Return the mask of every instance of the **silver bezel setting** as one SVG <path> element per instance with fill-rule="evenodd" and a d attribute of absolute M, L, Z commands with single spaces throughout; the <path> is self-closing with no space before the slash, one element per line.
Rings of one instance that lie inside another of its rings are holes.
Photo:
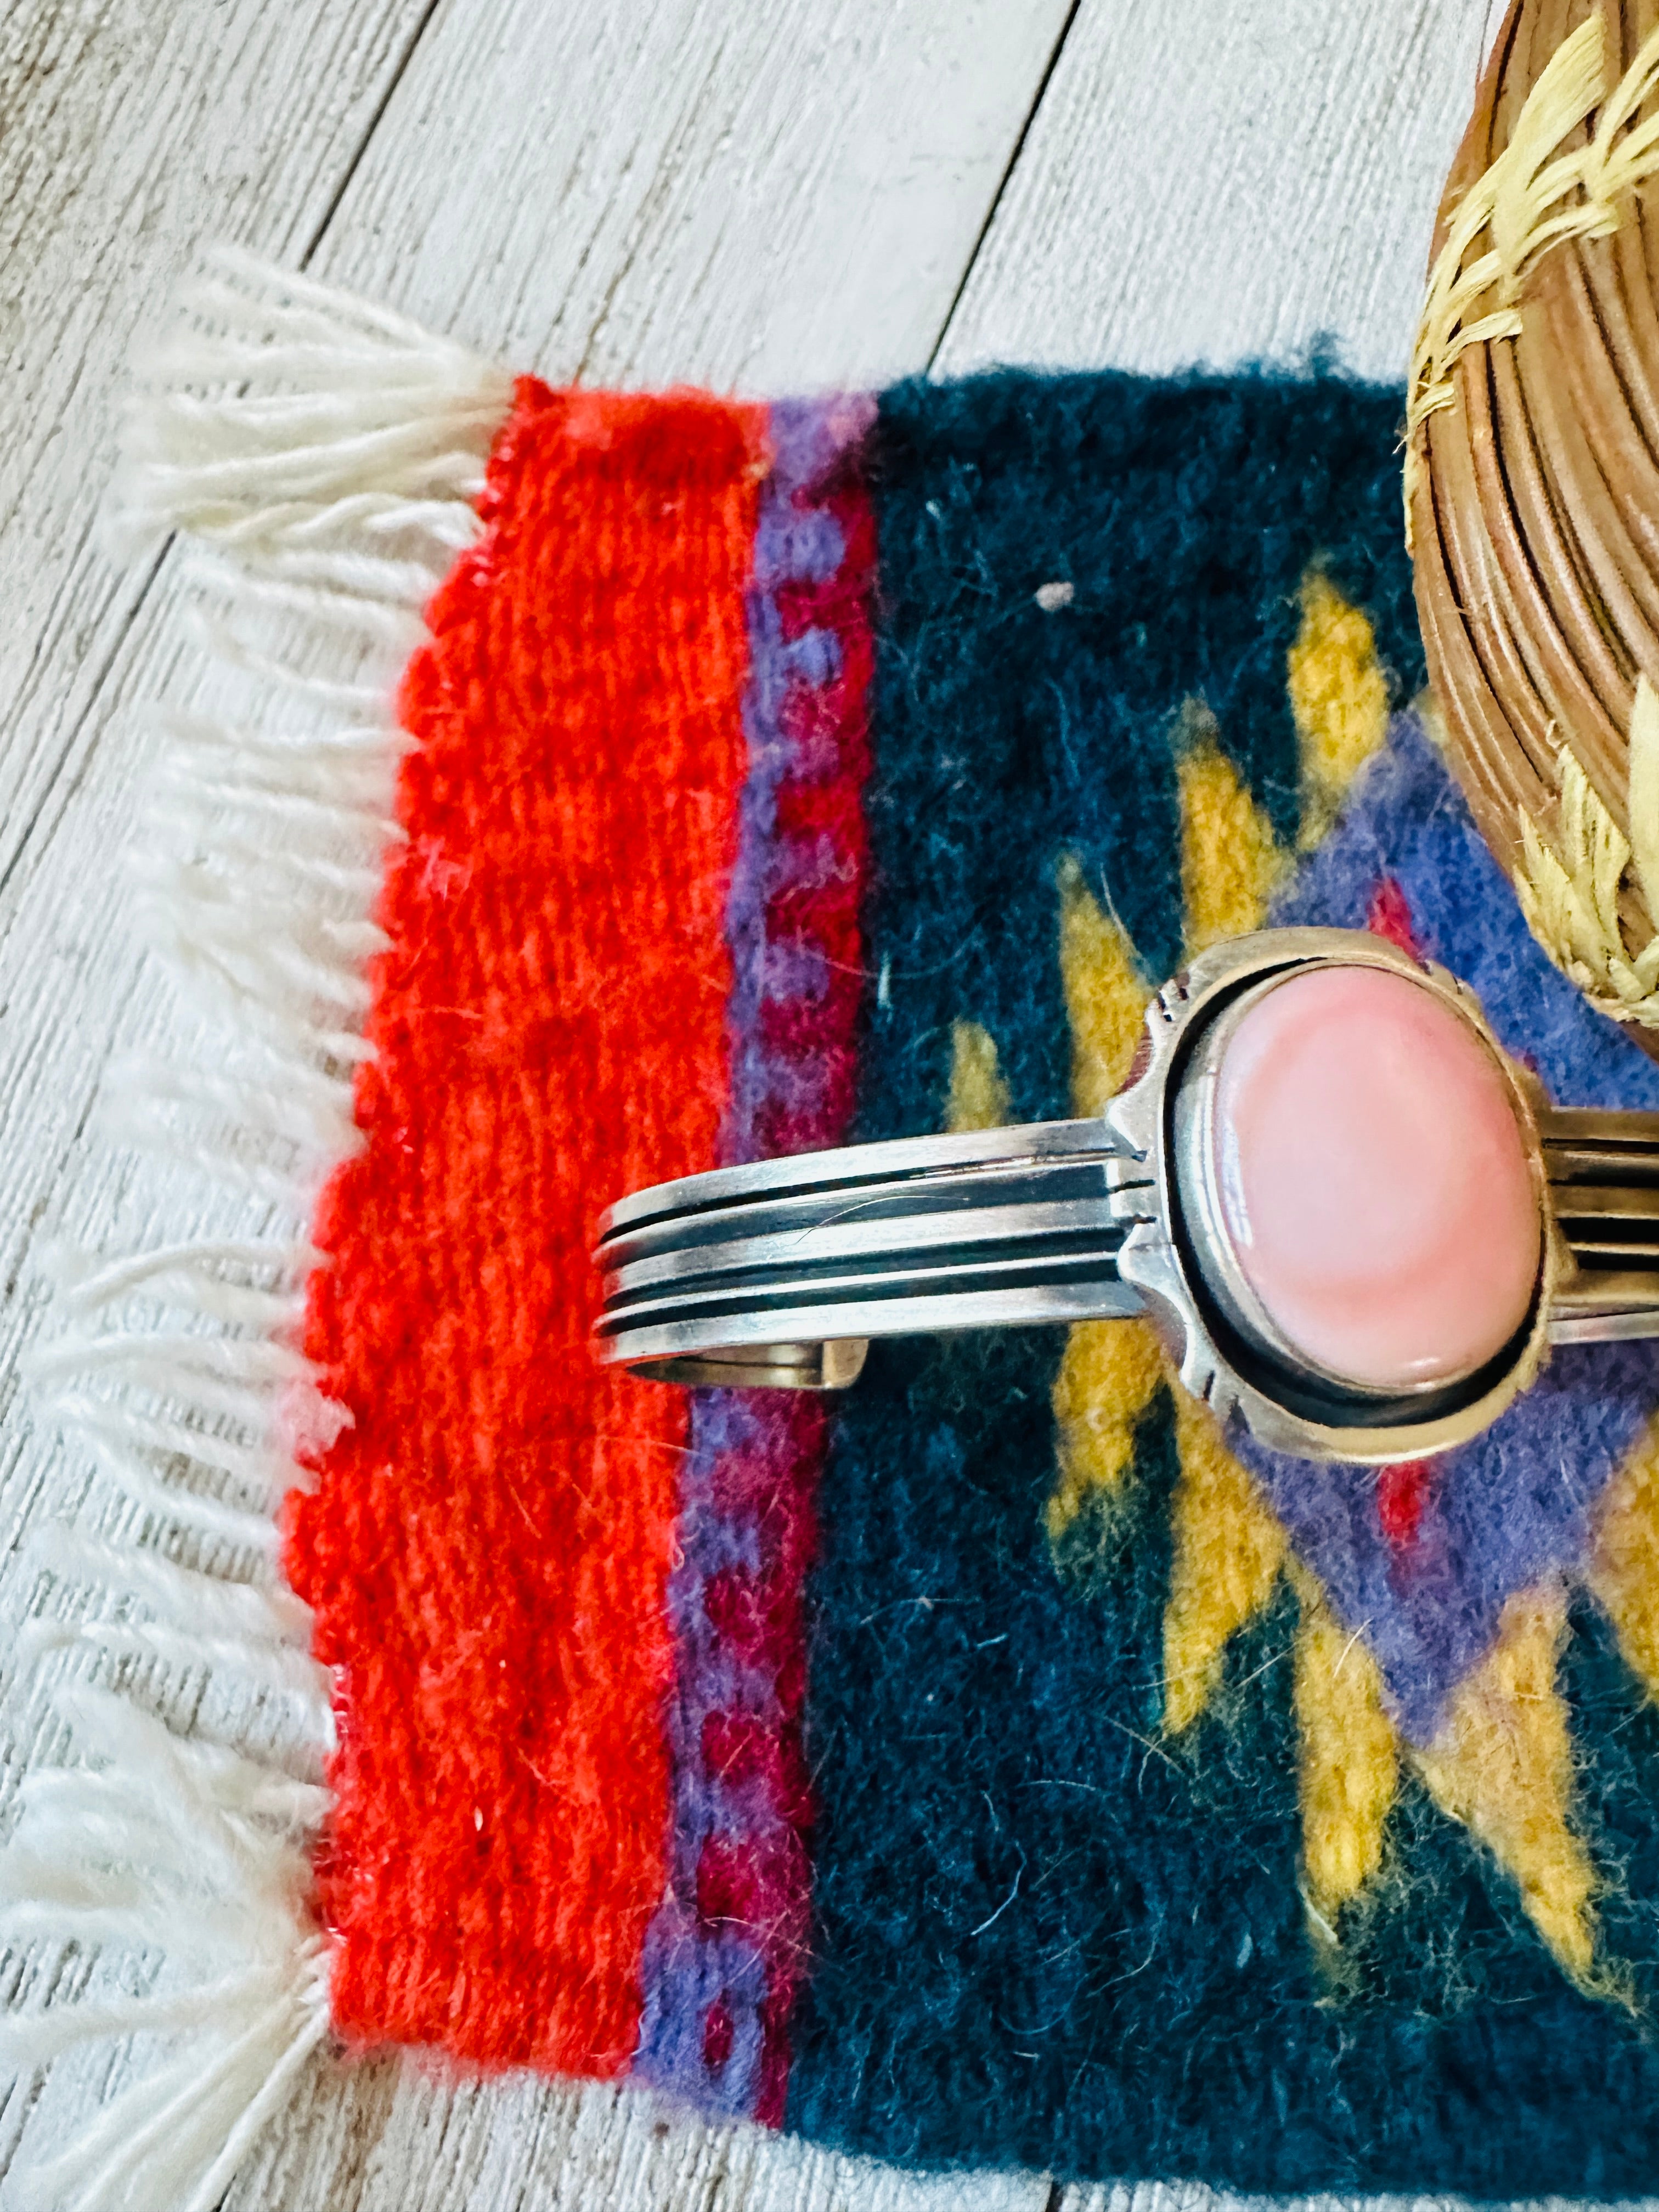
<path fill-rule="evenodd" d="M 1130 1155 L 1111 1178 L 1113 1206 L 1129 1231 L 1117 1261 L 1121 1279 L 1141 1294 L 1187 1391 L 1207 1403 L 1224 1422 L 1236 1413 L 1261 1443 L 1303 1457 L 1377 1463 L 1439 1453 L 1481 1433 L 1534 1378 L 1548 1352 L 1550 1304 L 1558 1282 L 1571 1266 L 1551 1206 L 1533 1080 L 1511 1062 L 1492 1032 L 1475 994 L 1443 968 L 1422 962 L 1370 932 L 1288 927 L 1231 940 L 1200 954 L 1156 994 L 1146 1010 L 1143 1071 L 1107 1108 L 1106 1122 Z M 1281 1375 L 1231 1328 L 1213 1290 L 1188 1255 L 1180 1182 L 1175 1105 L 1196 1040 L 1238 995 L 1271 977 L 1313 968 L 1357 963 L 1395 972 L 1438 995 L 1485 1043 L 1504 1079 L 1526 1148 L 1540 1218 L 1540 1267 L 1527 1323 L 1501 1358 L 1478 1377 L 1403 1392 L 1387 1402 L 1363 1393 L 1332 1391 L 1327 1406 L 1294 1375 Z"/>

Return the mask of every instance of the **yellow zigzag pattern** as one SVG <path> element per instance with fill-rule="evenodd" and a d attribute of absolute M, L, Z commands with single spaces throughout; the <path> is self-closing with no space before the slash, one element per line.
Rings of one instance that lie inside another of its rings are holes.
<path fill-rule="evenodd" d="M 1612 1621 L 1625 1660 L 1651 1696 L 1659 1697 L 1659 1421 L 1655 1422 L 1604 1496 L 1587 1580 Z"/>
<path fill-rule="evenodd" d="M 1523 1906 L 1563 1966 L 1580 1984 L 1595 1989 L 1594 1875 L 1583 1845 L 1568 1823 L 1573 1759 L 1566 1711 L 1557 1686 L 1557 1662 L 1565 1631 L 1565 1595 L 1555 1590 L 1519 1593 L 1508 1602 L 1494 1650 L 1460 1686 L 1442 1732 L 1430 1749 L 1413 1753 L 1413 1763 L 1441 1809 L 1469 1828 L 1516 1880 Z"/>
<path fill-rule="evenodd" d="M 1221 941 L 1261 928 L 1267 921 L 1269 897 L 1289 865 L 1267 817 L 1257 807 L 1218 743 L 1212 721 L 1191 715 L 1187 725 L 1197 733 L 1176 762 L 1182 823 L 1181 867 L 1187 951 L 1189 957 Z"/>
<path fill-rule="evenodd" d="M 1381 1678 L 1375 1662 L 1358 1634 L 1344 1632 L 1331 1612 L 1316 1578 L 1292 1559 L 1289 1570 L 1301 1611 L 1294 1656 L 1294 1707 L 1298 1727 L 1304 1895 L 1310 1925 L 1332 1951 L 1338 1946 L 1337 1915 L 1376 1875 L 1382 1865 L 1384 1827 L 1397 1789 L 1397 1735 L 1382 1706 Z"/>
<path fill-rule="evenodd" d="M 1179 1472 L 1172 1504 L 1173 1559 L 1164 1636 L 1164 1732 L 1180 1737 L 1211 1707 L 1231 1639 L 1269 1604 L 1283 1572 L 1298 1596 L 1293 1698 L 1298 1729 L 1304 1890 L 1310 1930 L 1322 1955 L 1337 1954 L 1340 1911 L 1379 1876 L 1403 1747 L 1384 1707 L 1380 1674 L 1361 1638 L 1345 1632 L 1209 1413 L 1175 1384 L 1148 1323 L 1098 1322 L 1072 1328 L 1054 1389 L 1058 1469 L 1046 1512 L 1049 1540 L 1058 1544 L 1087 1507 L 1110 1506 L 1133 1475 L 1136 1430 L 1163 1382 L 1173 1390 Z M 1438 1806 L 1480 1839 L 1516 1880 L 1524 1906 L 1564 1968 L 1584 1986 L 1613 1987 L 1595 1978 L 1594 1872 L 1569 1820 L 1571 1765 L 1565 1712 L 1553 1676 L 1565 1615 L 1560 1601 L 1533 1593 L 1512 1602 L 1493 1653 L 1463 1686 L 1441 1737 L 1428 1753 L 1408 1753 Z M 1320 842 L 1356 772 L 1385 739 L 1389 699 L 1369 623 L 1319 570 L 1304 578 L 1299 632 L 1287 656 L 1286 684 L 1299 740 L 1303 787 L 1301 848 Z M 1212 717 L 1192 702 L 1178 737 L 1182 876 L 1188 954 L 1264 924 L 1269 897 L 1290 862 L 1222 748 Z M 1128 938 L 1068 857 L 1058 872 L 1060 967 L 1073 1042 L 1073 1110 L 1097 1115 L 1127 1078 L 1150 992 Z M 1615 1486 L 1603 1524 L 1595 1581 L 1634 1668 L 1659 1693 L 1659 1424 L 1652 1443 Z M 1010 1110 L 993 1040 L 976 1023 L 956 1024 L 948 1112 L 951 1128 L 994 1127 Z"/>
<path fill-rule="evenodd" d="M 1179 1472 L 1172 1504 L 1173 1559 L 1164 1626 L 1164 1729 L 1170 1735 L 1182 1733 L 1205 1711 L 1220 1685 L 1225 1647 L 1235 1633 L 1263 1611 L 1272 1596 L 1287 1553 L 1284 1530 L 1261 1498 L 1253 1479 L 1227 1449 L 1215 1417 L 1171 1379 Z"/>
<path fill-rule="evenodd" d="M 1000 1070 L 996 1043 L 984 1026 L 972 1020 L 958 1019 L 952 1026 L 952 1060 L 947 1101 L 946 1129 L 952 1133 L 994 1128 L 1003 1125 L 1009 1120 L 1009 1093 Z"/>
<path fill-rule="evenodd" d="M 1301 625 L 1288 655 L 1287 685 L 1299 741 L 1303 804 L 1297 847 L 1306 852 L 1317 845 L 1329 829 L 1348 787 L 1362 765 L 1385 741 L 1389 714 L 1388 687 L 1378 662 L 1370 624 L 1364 614 L 1346 602 L 1322 571 L 1311 570 L 1301 586 Z"/>

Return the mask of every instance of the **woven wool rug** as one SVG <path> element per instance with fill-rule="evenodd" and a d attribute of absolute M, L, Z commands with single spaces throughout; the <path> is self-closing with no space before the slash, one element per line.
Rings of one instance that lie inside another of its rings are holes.
<path fill-rule="evenodd" d="M 163 2034 L 132 2083 L 34 2184 L 46 2203 L 209 2207 L 319 2045 L 644 2082 L 697 2106 L 894 2159 L 1290 2191 L 1632 2194 L 1659 2160 L 1659 1358 L 1642 1346 L 1572 1348 L 1486 1437 L 1439 1460 L 1374 1470 L 1296 1462 L 1218 1431 L 1136 1322 L 880 1344 L 845 1397 L 662 1389 L 595 1364 L 597 1217 L 630 1187 L 710 1165 L 854 1139 L 1097 1110 L 1126 1075 L 1150 986 L 1216 939 L 1279 920 L 1372 927 L 1455 969 L 1559 1101 L 1659 1109 L 1659 1070 L 1538 952 L 1437 752 L 1401 533 L 1400 393 L 1307 378 L 991 377 L 770 406 L 550 390 L 308 283 L 228 261 L 201 289 L 136 410 L 125 517 L 207 547 L 205 640 L 245 701 L 173 732 L 139 846 L 143 901 L 193 1008 L 190 1060 L 123 1078 L 145 1134 L 244 1195 L 241 1231 L 70 1266 L 40 1380 L 97 1460 L 107 1534 L 64 1525 L 36 1536 L 43 1588 L 92 1592 L 40 1655 L 72 1735 L 65 1765 L 30 1774 L 0 1869 L 15 1929 L 48 1945 L 126 1945 L 134 1962 L 106 1985 L 11 2019 L 6 2049 L 32 2064 L 81 2035 Z M 159 1656 L 209 1686 L 182 1720 L 130 1662 Z"/>

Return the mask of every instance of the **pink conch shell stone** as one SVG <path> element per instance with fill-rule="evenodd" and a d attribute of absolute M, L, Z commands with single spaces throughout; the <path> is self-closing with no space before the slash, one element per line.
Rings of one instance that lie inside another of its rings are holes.
<path fill-rule="evenodd" d="M 1345 966 L 1297 976 L 1272 990 L 1243 1015 L 1223 1055 L 1218 1079 L 1215 1163 L 1222 1212 L 1247 1281 L 1283 1338 L 1318 1367 L 1362 1385 L 1391 1389 L 1467 1374 L 1498 1353 L 1525 1321 L 1540 1267 L 1541 1225 L 1525 1146 L 1502 1073 L 1471 1028 L 1427 989 L 1382 969 Z"/>

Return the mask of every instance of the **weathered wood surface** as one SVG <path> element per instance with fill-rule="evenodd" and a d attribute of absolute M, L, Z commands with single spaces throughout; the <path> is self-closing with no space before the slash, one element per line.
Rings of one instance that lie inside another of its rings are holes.
<path fill-rule="evenodd" d="M 1397 374 L 1408 340 L 1428 214 L 1473 84 L 1486 0 L 17 0 L 0 13 L 0 1652 L 10 1776 L 36 1751 L 39 1718 L 7 1659 L 18 1620 L 49 1596 L 15 1567 L 19 1531 L 83 1494 L 85 1470 L 31 1419 L 17 1387 L 18 1352 L 40 1325 L 40 1257 L 48 1236 L 174 1237 L 207 1225 L 191 1183 L 135 1174 L 95 1140 L 88 1118 L 101 1069 L 173 1018 L 130 932 L 118 853 L 150 744 L 136 707 L 191 693 L 174 557 L 120 574 L 94 538 L 126 349 L 200 240 L 229 236 L 375 295 L 514 362 L 555 376 L 635 384 L 689 379 L 754 392 L 817 387 L 1001 359 L 1153 368 L 1292 353 L 1323 330 L 1357 368 Z M 1104 2212 L 1108 2197 L 1020 2176 L 928 2183 L 740 2130 L 706 2128 L 630 2097 L 521 2081 L 461 2086 L 378 2062 L 319 2073 L 233 2195 L 236 2205 L 450 2212 L 532 2203 L 668 2212 Z M 0 2109 L 0 2170 L 27 2130 L 51 2140 L 112 2077 L 101 2056 L 15 2087 Z"/>
<path fill-rule="evenodd" d="M 922 366 L 935 343 L 1067 15 L 1066 0 L 585 0 L 550 9 L 531 0 L 447 0 L 428 29 L 331 225 L 314 267 L 552 379 L 637 386 L 685 380 L 754 393 L 872 384 Z"/>
<path fill-rule="evenodd" d="M 133 333 L 202 240 L 228 236 L 282 259 L 307 252 L 404 62 L 423 15 L 423 0 L 299 0 L 274 9 L 256 0 L 167 7 L 154 0 L 27 0 L 0 9 L 0 879 L 10 875 L 96 714 L 96 702 L 145 578 L 116 574 L 95 543 L 92 525 L 112 462 L 112 422 Z"/>
<path fill-rule="evenodd" d="M 1364 378 L 1403 381 L 1435 207 L 1474 94 L 1487 0 L 1164 0 L 1157 8 L 1097 3 L 1081 9 L 941 350 L 939 367 L 956 374 L 1001 359 L 1057 365 L 1108 364 L 1162 374 L 1198 363 L 1291 362 L 1328 342 L 1345 365 Z"/>

